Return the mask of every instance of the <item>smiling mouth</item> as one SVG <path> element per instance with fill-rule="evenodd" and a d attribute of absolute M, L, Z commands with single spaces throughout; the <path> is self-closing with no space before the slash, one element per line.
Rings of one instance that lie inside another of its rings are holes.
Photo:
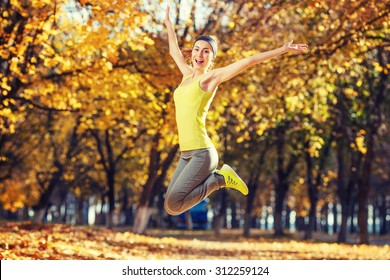
<path fill-rule="evenodd" d="M 196 64 L 203 64 L 204 62 L 204 60 L 195 59 Z"/>

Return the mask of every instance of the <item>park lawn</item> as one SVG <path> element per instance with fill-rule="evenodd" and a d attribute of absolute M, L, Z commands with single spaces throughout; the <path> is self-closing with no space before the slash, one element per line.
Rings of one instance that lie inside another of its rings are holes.
<path fill-rule="evenodd" d="M 342 260 L 390 260 L 390 248 L 389 243 L 382 245 L 372 245 L 338 244 L 333 242 L 303 241 L 287 237 L 278 239 L 261 236 L 245 238 L 238 235 L 226 234 L 217 237 L 210 231 L 206 232 L 150 231 L 148 235 L 137 235 L 123 229 L 113 231 L 101 227 L 75 226 L 56 224 L 35 225 L 28 222 L 23 223 L 3 223 L 0 227 L 0 259 L 25 260 L 35 259 L 42 260 L 50 259 L 59 260 L 114 260 L 167 260 L 172 259 L 179 260 L 230 259 L 253 260 L 319 260 L 323 259 Z"/>

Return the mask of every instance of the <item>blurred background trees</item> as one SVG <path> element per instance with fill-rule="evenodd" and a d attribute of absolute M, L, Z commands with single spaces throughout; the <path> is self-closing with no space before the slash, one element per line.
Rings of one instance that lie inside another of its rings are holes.
<path fill-rule="evenodd" d="M 287 54 L 247 70 L 234 79 L 221 85 L 209 113 L 208 124 L 210 134 L 220 154 L 221 164 L 227 162 L 237 169 L 248 184 L 250 192 L 246 198 L 229 191 L 221 191 L 212 195 L 208 201 L 208 217 L 217 234 L 222 227 L 243 228 L 243 234 L 249 237 L 251 228 L 271 229 L 277 237 L 290 230 L 305 231 L 304 238 L 311 238 L 314 231 L 337 233 L 339 242 L 346 242 L 349 233 L 359 232 L 359 242 L 368 243 L 370 234 L 389 234 L 390 220 L 389 80 L 390 56 L 389 1 L 317 0 L 293 1 L 188 1 L 62 0 L 5 0 L 1 2 L 0 81 L 0 214 L 3 219 L 32 219 L 36 222 L 58 222 L 84 224 L 132 225 L 135 232 L 143 233 L 148 226 L 166 228 L 178 225 L 177 220 L 165 214 L 163 208 L 164 192 L 175 167 L 178 151 L 172 94 L 181 77 L 168 53 L 165 30 L 162 23 L 167 3 L 171 5 L 180 47 L 191 48 L 194 39 L 201 34 L 214 34 L 220 40 L 216 68 L 252 54 L 278 47 L 288 40 L 307 43 L 311 49 L 303 54 Z"/>

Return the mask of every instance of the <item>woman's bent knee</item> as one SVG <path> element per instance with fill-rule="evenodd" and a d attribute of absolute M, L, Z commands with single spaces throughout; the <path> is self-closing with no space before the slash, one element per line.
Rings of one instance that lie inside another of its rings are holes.
<path fill-rule="evenodd" d="M 165 207 L 164 207 L 166 212 L 170 215 L 175 216 L 179 215 L 183 213 L 183 211 L 175 211 L 165 205 Z"/>
<path fill-rule="evenodd" d="M 169 197 L 166 197 L 164 205 L 165 211 L 170 215 L 175 216 L 179 215 L 185 211 L 181 211 L 180 207 L 174 206 L 172 202 L 171 204 L 170 201 Z"/>

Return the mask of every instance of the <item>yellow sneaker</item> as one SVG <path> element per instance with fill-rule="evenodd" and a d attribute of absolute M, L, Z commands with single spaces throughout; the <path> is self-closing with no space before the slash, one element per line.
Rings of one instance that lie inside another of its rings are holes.
<path fill-rule="evenodd" d="M 229 165 L 225 164 L 224 164 L 220 170 L 217 172 L 224 177 L 226 186 L 224 187 L 236 189 L 244 195 L 248 195 L 248 189 L 246 184 L 245 183 L 236 173 Z"/>

